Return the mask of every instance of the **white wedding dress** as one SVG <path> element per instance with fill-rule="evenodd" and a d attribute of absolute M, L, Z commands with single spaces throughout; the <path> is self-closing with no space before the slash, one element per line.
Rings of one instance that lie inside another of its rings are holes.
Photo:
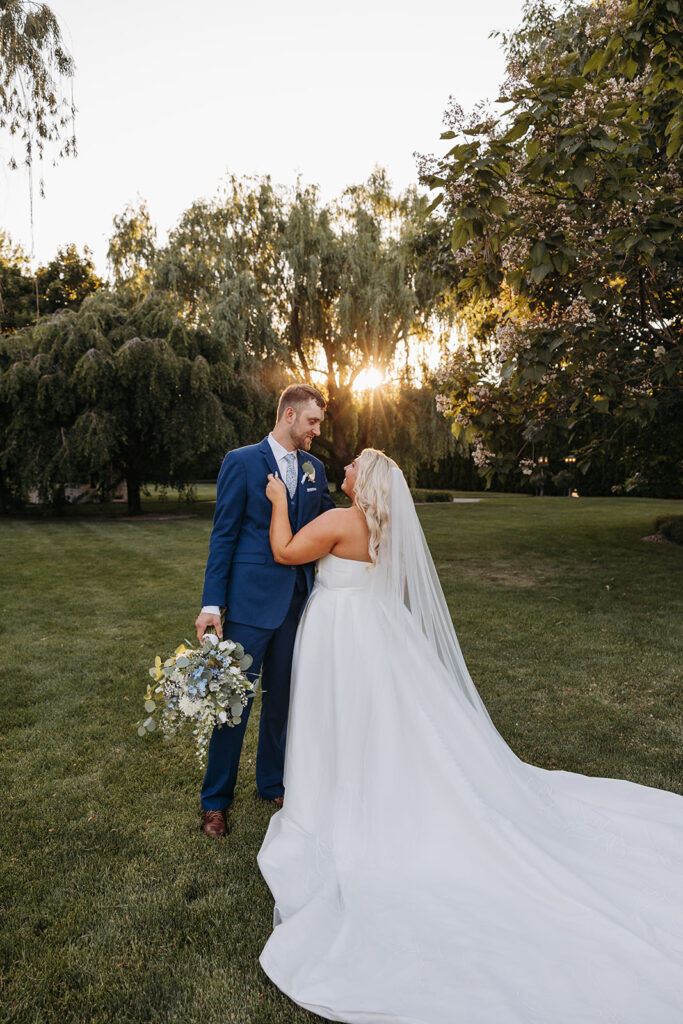
<path fill-rule="evenodd" d="M 301 1006 L 334 1021 L 403 1024 L 681 1024 L 683 1020 L 683 796 L 624 781 L 542 769 L 522 762 L 495 730 L 466 673 L 455 637 L 434 639 L 416 607 L 415 580 L 411 612 L 406 579 L 398 601 L 369 565 L 329 555 L 319 561 L 316 583 L 300 624 L 295 648 L 286 755 L 284 808 L 273 816 L 257 861 L 275 899 L 275 927 L 261 955 L 262 968 L 278 987 Z"/>

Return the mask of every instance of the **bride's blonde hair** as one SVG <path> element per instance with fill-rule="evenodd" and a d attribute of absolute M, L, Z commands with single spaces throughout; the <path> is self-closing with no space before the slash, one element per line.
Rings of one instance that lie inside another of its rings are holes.
<path fill-rule="evenodd" d="M 380 544 L 389 524 L 392 477 L 392 468 L 398 468 L 396 463 L 381 451 L 371 448 L 365 448 L 357 458 L 357 473 L 354 488 L 354 503 L 364 513 L 369 531 L 369 542 L 368 551 L 373 564 L 376 563 Z"/>

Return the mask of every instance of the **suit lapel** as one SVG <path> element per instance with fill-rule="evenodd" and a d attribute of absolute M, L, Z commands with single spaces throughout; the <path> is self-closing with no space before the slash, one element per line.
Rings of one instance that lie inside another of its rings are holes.
<path fill-rule="evenodd" d="M 304 512 L 305 492 L 301 480 L 303 475 L 302 466 L 302 458 L 304 461 L 307 453 L 297 450 L 297 473 L 295 494 L 293 499 L 288 499 L 288 505 L 290 520 L 294 533 L 301 529 Z M 267 437 L 258 446 L 268 466 L 268 472 L 280 476 L 277 463 Z"/>
<path fill-rule="evenodd" d="M 268 471 L 273 474 L 279 476 L 278 467 L 270 443 L 266 437 L 258 446 L 264 457 L 268 466 Z"/>

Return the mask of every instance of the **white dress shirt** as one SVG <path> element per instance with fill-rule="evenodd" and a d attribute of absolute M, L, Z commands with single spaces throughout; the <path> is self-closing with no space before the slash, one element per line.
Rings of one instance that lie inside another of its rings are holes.
<path fill-rule="evenodd" d="M 280 478 L 285 482 L 286 476 L 287 465 L 286 456 L 290 453 L 287 449 L 275 439 L 271 432 L 267 438 L 276 461 Z M 220 610 L 219 606 L 202 606 L 201 613 L 213 614 L 220 615 Z"/>

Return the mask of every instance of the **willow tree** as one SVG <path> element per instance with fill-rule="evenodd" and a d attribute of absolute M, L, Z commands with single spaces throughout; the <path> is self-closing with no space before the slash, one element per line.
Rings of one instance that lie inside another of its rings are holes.
<path fill-rule="evenodd" d="M 53 161 L 76 154 L 75 109 L 71 85 L 75 70 L 73 59 L 64 47 L 58 20 L 48 5 L 28 0 L 0 0 L 0 129 L 9 143 L 6 155 L 8 165 L 14 169 L 20 160 L 28 169 L 31 224 L 33 228 L 33 175 L 36 163 L 40 164 L 48 150 L 52 150 Z M 44 194 L 42 175 L 39 182 L 40 194 Z"/>
<path fill-rule="evenodd" d="M 321 387 L 329 401 L 324 435 L 319 443 L 334 475 L 338 476 L 358 445 L 371 442 L 382 416 L 388 429 L 401 411 L 410 417 L 412 437 L 419 437 L 420 403 L 401 402 L 397 391 L 412 380 L 404 354 L 417 338 L 431 336 L 435 325 L 429 321 L 437 306 L 434 275 L 427 274 L 417 252 L 430 225 L 426 215 L 427 199 L 411 191 L 395 197 L 383 172 L 376 172 L 365 185 L 348 189 L 338 203 L 322 204 L 316 188 L 300 186 L 292 190 L 274 186 L 269 179 L 229 178 L 213 200 L 194 203 L 181 217 L 165 245 L 157 250 L 147 277 L 147 288 L 167 291 L 176 297 L 185 322 L 220 339 L 229 351 L 238 376 L 275 387 L 300 378 Z M 391 366 L 396 383 L 358 401 L 353 387 L 360 373 L 372 367 L 383 375 Z M 442 447 L 408 446 L 405 457 L 430 459 L 441 453 L 449 433 L 436 427 Z M 131 235 L 137 237 L 136 231 L 121 231 L 119 222 L 117 245 Z"/>
<path fill-rule="evenodd" d="M 68 311 L 44 318 L 33 328 L 14 336 L 12 349 L 3 353 L 4 371 L 0 380 L 0 403 L 8 412 L 0 458 L 2 468 L 16 493 L 36 488 L 43 500 L 57 506 L 63 503 L 66 484 L 89 481 L 106 494 L 121 478 L 127 482 L 129 512 L 141 511 L 141 488 L 148 483 L 183 485 L 193 478 L 198 457 L 213 451 L 217 460 L 226 447 L 239 442 L 239 415 L 227 416 L 235 383 L 228 359 L 220 344 L 203 332 L 190 328 L 179 319 L 177 305 L 163 295 L 153 295 L 132 307 L 120 305 L 113 295 L 103 292 L 85 300 L 77 311 Z"/>
<path fill-rule="evenodd" d="M 303 378 L 322 381 L 327 394 L 329 427 L 319 443 L 327 452 L 333 473 L 341 477 L 343 465 L 363 446 L 370 443 L 393 422 L 395 429 L 400 408 L 400 388 L 410 383 L 410 371 L 402 368 L 401 357 L 416 340 L 427 338 L 434 326 L 429 319 L 436 309 L 437 293 L 418 288 L 415 238 L 425 226 L 427 201 L 413 190 L 395 197 L 383 171 L 376 171 L 365 185 L 347 189 L 339 202 L 323 207 L 314 188 L 296 190 L 280 240 L 279 250 L 283 259 L 280 315 L 292 365 Z M 360 374 L 374 369 L 384 379 L 391 370 L 397 378 L 394 386 L 377 389 L 360 403 L 353 390 Z M 412 449 L 427 457 L 422 445 Z"/>
<path fill-rule="evenodd" d="M 447 155 L 424 168 L 425 179 L 438 190 L 452 235 L 452 281 L 462 304 L 487 309 L 479 351 L 459 360 L 443 373 L 443 401 L 462 449 L 472 448 L 487 479 L 529 469 L 525 461 L 550 448 L 573 454 L 585 472 L 596 459 L 624 456 L 623 486 L 637 490 L 676 488 L 681 451 L 674 426 L 681 413 L 683 262 L 680 221 L 683 210 L 683 42 L 680 0 L 601 1 L 593 4 L 568 3 L 559 18 L 546 2 L 529 3 L 522 28 L 507 40 L 508 69 L 500 115 L 479 110 L 469 119 L 454 107 L 447 137 L 456 142 Z"/>

